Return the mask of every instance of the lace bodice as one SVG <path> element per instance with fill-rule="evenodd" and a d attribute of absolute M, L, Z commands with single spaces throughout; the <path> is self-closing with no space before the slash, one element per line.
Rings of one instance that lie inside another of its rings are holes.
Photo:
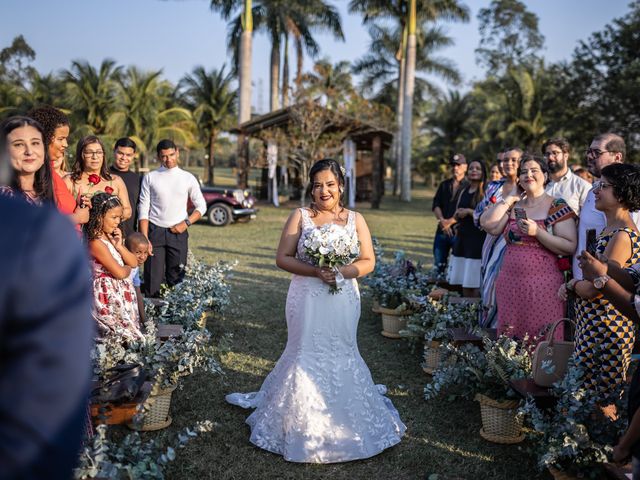
<path fill-rule="evenodd" d="M 313 264 L 313 261 L 305 254 L 304 241 L 312 230 L 320 226 L 315 225 L 311 218 L 307 209 L 302 207 L 300 210 L 302 218 L 301 234 L 297 244 L 296 257 L 297 258 L 309 264 Z M 336 224 L 344 229 L 346 235 L 348 235 L 352 238 L 357 238 L 357 234 L 355 222 L 355 211 L 349 211 L 347 222 L 344 226 Z"/>

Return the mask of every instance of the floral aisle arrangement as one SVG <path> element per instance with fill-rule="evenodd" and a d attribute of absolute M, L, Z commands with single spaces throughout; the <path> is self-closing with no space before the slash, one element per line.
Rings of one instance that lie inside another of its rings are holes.
<path fill-rule="evenodd" d="M 419 263 L 415 263 L 408 259 L 402 251 L 396 252 L 393 262 L 387 262 L 384 257 L 384 250 L 376 239 L 373 240 L 376 257 L 376 265 L 374 271 L 363 282 L 369 287 L 374 298 L 382 308 L 393 310 L 407 310 L 410 303 L 413 298 L 427 295 L 428 280 Z"/>
<path fill-rule="evenodd" d="M 229 287 L 225 280 L 225 275 L 231 268 L 225 265 L 209 266 L 198 261 L 190 254 L 185 281 L 164 292 L 163 302 L 157 306 L 146 305 L 147 320 L 143 337 L 139 339 L 127 339 L 116 333 L 101 340 L 92 351 L 95 378 L 103 383 L 113 368 L 128 364 L 139 365 L 153 383 L 151 394 L 130 425 L 134 429 L 151 430 L 164 428 L 170 424 L 169 408 L 172 391 L 179 386 L 179 379 L 197 370 L 219 374 L 223 373 L 217 358 L 220 348 L 212 343 L 212 337 L 205 324 L 206 314 L 211 311 L 221 313 L 229 301 Z M 107 439 L 107 428 L 100 425 L 99 435 L 93 447 L 85 451 L 75 478 L 163 478 L 162 471 L 166 463 L 174 454 L 172 449 L 167 448 L 164 454 L 151 455 L 151 451 L 158 451 L 158 444 L 142 443 L 135 434 L 126 437 L 124 443 L 112 444 Z M 184 327 L 181 335 L 163 340 L 158 339 L 156 324 L 161 323 L 173 323 L 177 321 Z M 178 440 L 180 445 L 195 432 L 205 430 L 198 426 L 196 430 L 184 432 Z M 127 457 L 126 441 L 134 451 Z"/>
<path fill-rule="evenodd" d="M 459 347 L 448 344 L 442 346 L 452 361 L 441 365 L 434 373 L 431 382 L 425 386 L 424 393 L 427 400 L 434 398 L 445 392 L 449 393 L 448 399 L 453 400 L 459 397 L 471 399 L 478 393 L 497 400 L 509 400 L 515 398 L 515 393 L 509 386 L 509 380 L 531 377 L 531 347 L 526 340 L 521 343 L 501 334 L 495 341 L 483 336 L 483 350 L 472 344 L 466 344 Z"/>
<path fill-rule="evenodd" d="M 145 310 L 148 318 L 152 318 L 159 323 L 168 324 L 180 324 L 186 329 L 203 328 L 205 321 L 203 314 L 207 312 L 220 313 L 229 305 L 230 285 L 225 281 L 233 265 L 222 263 L 215 265 L 208 265 L 199 261 L 189 252 L 187 264 L 185 268 L 185 276 L 183 281 L 173 287 L 163 291 L 162 302 L 158 305 L 145 302 Z"/>
<path fill-rule="evenodd" d="M 611 460 L 613 446 L 624 432 L 626 427 L 626 397 L 621 396 L 624 385 L 605 403 L 584 387 L 583 372 L 571 358 L 566 376 L 552 387 L 553 394 L 557 399 L 555 406 L 549 409 L 539 409 L 533 400 L 528 400 L 520 411 L 532 429 L 529 435 L 532 447 L 531 452 L 536 456 L 540 470 L 548 469 L 556 476 L 562 475 L 566 478 L 605 478 L 601 464 Z M 614 420 L 602 413 L 602 406 L 611 403 L 616 405 L 618 417 Z"/>
<path fill-rule="evenodd" d="M 117 443 L 110 440 L 107 435 L 107 428 L 104 424 L 97 427 L 95 435 L 90 443 L 81 452 L 77 468 L 74 473 L 76 479 L 91 479 L 96 478 L 114 480 L 136 479 L 161 480 L 165 478 L 163 472 L 167 464 L 175 459 L 177 449 L 183 448 L 191 440 L 203 433 L 212 431 L 214 424 L 209 421 L 198 422 L 193 428 L 184 428 L 169 445 L 161 446 L 158 439 L 143 441 L 138 432 L 130 433 Z"/>
<path fill-rule="evenodd" d="M 356 260 L 359 254 L 359 242 L 357 238 L 345 235 L 342 227 L 331 223 L 314 229 L 306 238 L 304 242 L 305 253 L 318 267 L 328 267 L 336 272 L 336 285 L 331 285 L 329 288 L 330 293 L 336 294 L 341 290 L 340 285 L 344 280 L 341 274 L 338 272 L 337 267 L 347 265 Z"/>
<path fill-rule="evenodd" d="M 427 296 L 415 297 L 410 300 L 413 308 L 419 312 L 408 318 L 407 327 L 400 332 L 401 336 L 409 341 L 414 349 L 417 341 L 424 340 L 425 348 L 425 363 L 423 367 L 427 373 L 432 373 L 438 366 L 442 359 L 447 358 L 446 351 L 441 346 L 449 341 L 451 329 L 462 328 L 479 335 L 479 330 L 477 326 L 478 304 L 450 304 L 435 300 Z"/>

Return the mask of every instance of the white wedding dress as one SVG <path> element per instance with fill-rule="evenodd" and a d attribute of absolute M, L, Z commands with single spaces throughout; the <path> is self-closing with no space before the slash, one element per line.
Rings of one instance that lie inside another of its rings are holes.
<path fill-rule="evenodd" d="M 317 278 L 293 275 L 286 300 L 286 314 L 288 338 L 285 350 L 272 371 L 265 380 L 259 392 L 228 394 L 225 399 L 230 403 L 246 408 L 256 408 L 246 421 L 251 427 L 250 441 L 261 448 L 282 455 L 286 460 L 294 462 L 325 463 L 343 462 L 371 457 L 400 442 L 406 429 L 391 401 L 384 396 L 386 387 L 374 384 L 369 370 L 359 353 L 356 340 L 357 326 L 360 315 L 360 295 L 356 279 L 345 280 L 338 294 L 329 294 L 329 286 Z M 315 227 L 306 209 L 302 209 L 302 231 L 297 248 L 297 257 L 311 264 L 304 252 L 303 241 Z M 344 235 L 356 236 L 355 212 L 349 212 L 348 222 L 344 229 Z"/>

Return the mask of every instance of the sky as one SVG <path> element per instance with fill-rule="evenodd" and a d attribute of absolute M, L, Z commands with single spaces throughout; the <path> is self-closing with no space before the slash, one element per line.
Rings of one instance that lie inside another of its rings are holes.
<path fill-rule="evenodd" d="M 42 73 L 69 68 L 72 60 L 83 59 L 97 66 L 104 58 L 111 58 L 123 65 L 134 65 L 147 70 L 162 69 L 165 77 L 174 82 L 198 65 L 217 69 L 231 60 L 226 47 L 226 22 L 210 10 L 208 0 L 57 0 L 0 0 L 0 49 L 10 45 L 13 38 L 21 33 L 36 52 L 35 67 Z M 547 62 L 569 60 L 578 41 L 587 39 L 591 33 L 602 30 L 613 19 L 623 16 L 628 10 L 628 0 L 525 0 L 527 7 L 539 16 L 539 29 L 546 39 L 543 55 Z M 455 45 L 439 51 L 439 55 L 453 60 L 462 74 L 466 86 L 483 76 L 483 70 L 477 65 L 474 52 L 479 42 L 477 15 L 479 10 L 489 4 L 489 0 L 463 0 L 470 10 L 470 22 L 463 24 L 444 24 Z M 324 34 L 316 36 L 321 47 L 320 57 L 327 56 L 334 62 L 342 60 L 354 61 L 368 50 L 369 38 L 360 18 L 347 12 L 348 0 L 333 0 L 342 15 L 346 42 L 339 42 Z M 268 108 L 268 74 L 270 46 L 265 34 L 254 34 L 252 74 L 254 84 L 253 106 L 261 113 Z M 313 63 L 306 59 L 305 68 L 309 69 Z"/>

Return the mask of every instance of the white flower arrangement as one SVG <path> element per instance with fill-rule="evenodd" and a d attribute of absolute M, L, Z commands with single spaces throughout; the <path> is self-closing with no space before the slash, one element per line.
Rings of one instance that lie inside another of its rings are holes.
<path fill-rule="evenodd" d="M 347 265 L 351 263 L 357 259 L 359 255 L 359 242 L 356 237 L 350 235 L 346 235 L 343 228 L 334 224 L 327 224 L 320 227 L 313 229 L 305 239 L 303 245 L 307 256 L 319 267 L 327 267 L 336 271 L 336 286 L 331 286 L 329 292 L 336 293 L 340 292 L 339 284 L 341 280 L 337 267 Z"/>

